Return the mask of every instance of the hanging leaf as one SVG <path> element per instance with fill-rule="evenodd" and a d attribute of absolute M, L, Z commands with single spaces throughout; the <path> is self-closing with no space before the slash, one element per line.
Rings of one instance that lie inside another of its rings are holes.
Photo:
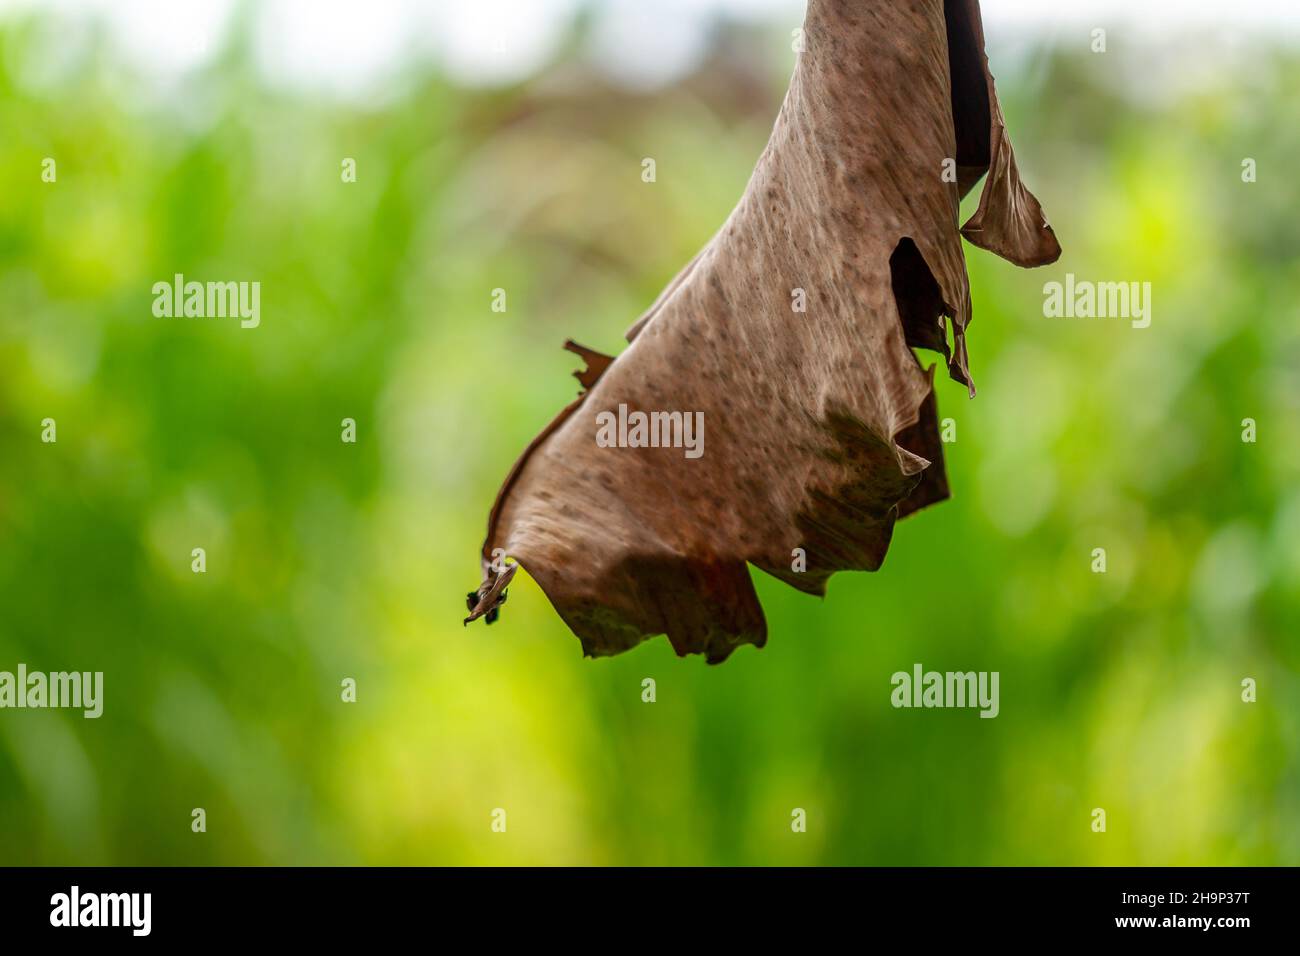
<path fill-rule="evenodd" d="M 737 207 L 714 237 L 626 334 L 630 344 L 616 359 L 567 343 L 587 364 L 577 375 L 585 390 L 533 440 L 508 475 L 491 510 L 479 588 L 470 595 L 470 621 L 496 611 L 515 566 L 491 558 L 505 553 L 536 580 L 590 656 L 615 654 L 664 633 L 678 654 L 699 653 L 718 663 L 742 643 L 765 644 L 767 627 L 746 565 L 750 563 L 802 591 L 821 595 L 834 571 L 878 569 L 898 518 L 947 497 L 931 368 L 922 368 L 913 347 L 943 354 L 950 376 L 974 392 L 966 346 L 971 301 L 960 236 L 1023 267 L 1053 262 L 1061 251 L 1036 199 L 1021 184 L 988 67 L 977 0 L 859 3 L 843 0 L 809 0 L 804 48 L 768 144 Z M 958 232 L 959 200 L 986 176 L 977 211 Z"/>

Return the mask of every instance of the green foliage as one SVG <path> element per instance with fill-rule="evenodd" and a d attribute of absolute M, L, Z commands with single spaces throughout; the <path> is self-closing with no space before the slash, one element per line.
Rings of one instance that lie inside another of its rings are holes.
<path fill-rule="evenodd" d="M 213 67 L 159 92 L 100 46 L 41 86 L 23 80 L 42 38 L 38 20 L 0 30 L 0 666 L 105 671 L 105 716 L 92 721 L 70 711 L 0 711 L 0 863 L 1289 864 L 1300 862 L 1300 550 L 1296 128 L 1300 60 L 1261 48 L 1244 78 L 1149 98 L 1117 91 L 1115 54 L 1056 54 L 1000 84 L 1018 159 L 1067 250 L 1056 266 L 1023 273 L 968 246 L 976 318 L 969 339 L 978 399 L 944 381 L 939 411 L 959 424 L 947 456 L 955 498 L 902 523 L 880 573 L 837 576 L 822 603 L 756 574 L 771 630 L 767 649 L 743 649 L 719 669 L 676 659 L 663 639 L 614 660 L 588 661 L 533 583 L 520 574 L 498 626 L 461 628 L 490 502 L 515 455 L 575 390 L 565 337 L 614 353 L 625 328 L 726 217 L 763 145 L 781 94 L 719 64 L 694 80 L 646 98 L 589 83 L 532 83 L 501 91 L 457 89 L 429 71 L 408 74 L 383 103 L 349 103 L 264 87 L 238 43 Z M 892 709 L 889 676 L 919 661 L 934 669 L 1000 671 L 1002 715 Z M 262 325 L 153 317 L 151 285 L 174 276 L 262 282 Z M 1070 272 L 1085 280 L 1153 282 L 1153 324 L 1043 318 L 1042 284 Z M 779 62 L 783 41 L 753 46 L 754 61 Z M 1240 701 L 1242 678 L 1258 680 L 1258 703 Z M 1242 158 L 1258 160 L 1258 183 L 1241 182 Z M 1090 831 L 1092 808 L 1107 809 L 1108 833 Z M 808 810 L 808 833 L 790 832 L 794 807 Z M 207 809 L 207 833 L 190 832 L 192 808 Z M 508 833 L 490 832 L 495 807 L 509 811 Z M 45 417 L 58 421 L 58 443 L 39 441 Z M 1107 574 L 1090 572 L 1095 547 L 1107 548 Z M 640 181 L 644 156 L 657 159 L 657 183 Z M 357 183 L 340 181 L 343 158 L 357 159 Z M 340 701 L 343 678 L 357 679 L 357 703 Z M 641 702 L 642 678 L 657 679 L 657 702 Z M 57 158 L 57 183 L 39 178 L 45 156 Z M 194 547 L 206 548 L 207 573 L 190 571 Z M 1245 417 L 1258 421 L 1258 442 L 1240 441 Z M 357 420 L 357 443 L 339 440 L 345 417 Z M 508 290 L 508 312 L 489 309 L 496 287 Z"/>

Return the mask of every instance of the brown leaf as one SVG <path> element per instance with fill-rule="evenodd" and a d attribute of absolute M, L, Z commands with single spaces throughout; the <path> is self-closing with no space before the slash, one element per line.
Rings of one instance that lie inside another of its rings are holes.
<path fill-rule="evenodd" d="M 497 608 L 514 568 L 499 574 L 489 558 L 502 551 L 528 570 L 591 656 L 619 653 L 656 634 L 666 634 L 678 654 L 699 653 L 718 663 L 742 643 L 764 644 L 767 628 L 746 566 L 751 563 L 804 592 L 821 594 L 834 571 L 878 569 L 898 518 L 947 497 L 932 376 L 914 357 L 913 346 L 943 353 L 951 377 L 973 389 L 965 346 L 971 300 L 957 223 L 959 198 L 987 173 L 977 211 L 960 231 L 972 242 L 1022 266 L 1052 262 L 1061 252 L 1036 200 L 1021 184 L 987 64 L 977 0 L 859 3 L 852 0 L 809 0 L 803 51 L 772 134 L 741 200 L 723 227 L 628 332 L 629 347 L 615 360 L 568 343 L 588 364 L 577 376 L 586 390 L 533 440 L 507 477 L 490 515 L 481 586 L 472 596 L 470 621 Z M 599 425 L 621 414 L 680 412 L 681 428 L 665 437 L 686 440 L 685 425 L 703 413 L 703 454 L 688 458 L 684 447 L 600 447 Z M 806 571 L 791 568 L 795 548 L 806 553 Z M 795 290 L 804 290 L 806 313 L 793 310 Z"/>

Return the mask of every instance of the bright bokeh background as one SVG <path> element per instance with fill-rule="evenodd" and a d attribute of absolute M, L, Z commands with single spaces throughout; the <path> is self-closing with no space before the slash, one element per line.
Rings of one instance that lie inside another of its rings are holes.
<path fill-rule="evenodd" d="M 1300 231 L 1297 16 L 1284 4 L 1093 4 L 1052 16 L 1039 4 L 986 2 L 990 52 L 1020 165 L 1066 248 L 1058 264 L 1028 273 L 967 247 L 976 315 L 969 342 L 979 398 L 944 380 L 939 409 L 959 426 L 947 453 L 954 498 L 901 524 L 881 572 L 838 575 L 822 603 L 757 574 L 771 639 L 715 668 L 676 658 L 662 638 L 614 660 L 588 661 L 534 584 L 520 575 L 498 626 L 461 628 L 489 506 L 514 457 L 576 389 L 565 337 L 616 353 L 623 331 L 726 216 L 763 147 L 790 71 L 802 5 L 776 2 L 603 3 L 63 3 L 0 3 L 0 669 L 104 670 L 106 711 L 97 722 L 66 711 L 0 711 L 0 863 L 227 864 L 1300 864 Z M 1001 672 L 1001 715 L 891 709 L 889 675 L 920 661 L 928 668 Z M 150 286 L 174 275 L 262 282 L 262 324 L 154 319 Z M 1043 318 L 1042 283 L 1065 276 L 1153 283 L 1153 325 Z M 190 573 L 191 548 L 207 548 L 207 575 Z M 58 444 L 39 442 L 43 418 L 58 420 Z M 342 418 L 358 420 L 358 444 L 340 442 Z M 357 159 L 358 183 L 340 183 L 342 158 Z M 1108 573 L 1090 573 L 1094 547 L 1108 549 Z M 342 678 L 358 680 L 358 703 L 340 702 Z M 1088 49 L 1096 26 L 1109 29 L 1105 55 Z M 190 832 L 193 807 L 207 809 L 208 833 Z M 808 810 L 808 833 L 790 832 L 794 807 Z M 45 156 L 57 158 L 58 183 L 39 180 Z M 508 289 L 509 312 L 489 310 L 495 287 Z M 1258 703 L 1240 701 L 1244 677 L 1258 681 Z M 643 678 L 656 678 L 658 702 L 641 703 Z M 496 807 L 508 810 L 508 833 L 489 830 Z M 1092 808 L 1107 810 L 1107 833 L 1091 832 Z M 657 159 L 658 182 L 640 181 L 645 156 Z M 1241 442 L 1242 419 L 1258 421 L 1258 442 Z M 1241 181 L 1244 158 L 1257 160 L 1258 182 Z"/>

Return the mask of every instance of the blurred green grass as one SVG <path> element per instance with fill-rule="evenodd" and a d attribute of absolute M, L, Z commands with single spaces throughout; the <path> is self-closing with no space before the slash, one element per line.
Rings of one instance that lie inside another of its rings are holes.
<path fill-rule="evenodd" d="M 167 99 L 98 44 L 54 85 L 24 84 L 21 66 L 43 43 L 39 17 L 0 26 L 0 668 L 104 670 L 105 716 L 94 722 L 65 711 L 0 711 L 0 864 L 526 863 L 695 864 L 1295 864 L 1300 862 L 1300 485 L 1300 327 L 1295 124 L 1280 121 L 1300 98 L 1300 55 L 1261 46 L 1249 73 L 1158 101 L 1124 94 L 1109 59 L 1053 51 L 999 84 L 1019 163 L 1066 247 L 1059 264 L 1025 273 L 968 246 L 975 314 L 970 342 L 978 399 L 943 381 L 939 413 L 957 420 L 958 440 L 946 450 L 955 498 L 902 523 L 880 573 L 837 576 L 822 603 L 755 574 L 770 626 L 769 645 L 711 669 L 656 640 L 620 658 L 588 662 L 535 585 L 520 575 L 497 627 L 460 627 L 489 505 L 514 456 L 575 390 L 565 337 L 615 353 L 627 326 L 727 215 L 765 141 L 791 64 L 785 36 L 746 38 L 763 80 L 724 57 L 656 94 L 623 93 L 565 61 L 532 82 L 497 90 L 456 88 L 430 67 L 410 70 L 394 98 L 370 107 L 266 87 L 239 41 Z M 891 709 L 889 675 L 919 661 L 932 668 L 1001 671 L 1001 715 Z M 262 282 L 262 326 L 152 318 L 150 285 L 174 275 Z M 1153 325 L 1042 318 L 1042 284 L 1064 277 L 1153 282 Z M 1108 574 L 1089 572 L 1092 548 L 1108 549 Z M 191 548 L 207 548 L 207 574 L 190 573 Z M 1240 702 L 1241 678 L 1258 680 L 1259 702 Z M 208 833 L 190 832 L 191 808 L 207 809 Z M 58 183 L 40 182 L 43 157 L 58 159 Z M 490 832 L 493 808 L 508 809 L 508 834 Z M 1107 809 L 1108 833 L 1090 832 L 1092 807 Z M 39 442 L 43 418 L 58 420 L 58 443 Z M 1258 420 L 1258 443 L 1240 442 L 1242 418 Z M 790 832 L 792 808 L 808 810 L 808 833 Z M 641 183 L 641 157 L 657 159 L 657 183 Z M 339 441 L 342 418 L 357 419 L 357 444 Z M 342 678 L 358 680 L 357 703 L 339 701 Z M 1244 156 L 1258 160 L 1259 182 L 1240 181 Z M 342 158 L 357 159 L 358 182 L 340 182 Z M 657 680 L 657 703 L 641 703 L 642 678 Z M 508 290 L 508 313 L 490 311 L 496 287 Z"/>

